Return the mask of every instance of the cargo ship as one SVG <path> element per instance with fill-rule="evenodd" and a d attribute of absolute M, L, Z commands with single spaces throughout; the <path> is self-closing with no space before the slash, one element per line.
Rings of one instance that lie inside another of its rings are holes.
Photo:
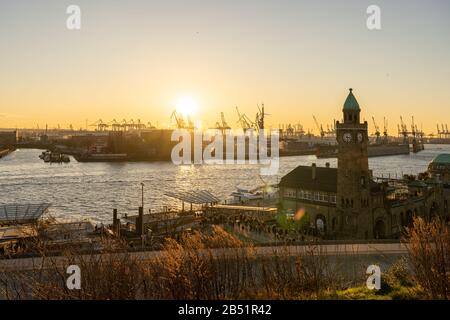
<path fill-rule="evenodd" d="M 13 151 L 14 150 L 12 150 L 8 148 L 6 149 L 0 149 L 0 158 L 2 158 L 6 156 Z"/>
<path fill-rule="evenodd" d="M 131 159 L 128 154 L 124 153 L 114 154 L 116 153 L 83 153 L 85 154 L 74 155 L 74 158 L 79 162 L 113 162 L 132 161 L 132 157 Z"/>
<path fill-rule="evenodd" d="M 48 150 L 43 152 L 39 155 L 39 158 L 43 160 L 46 163 L 69 163 L 70 161 L 70 159 L 68 155 L 57 152 L 53 152 Z"/>
<path fill-rule="evenodd" d="M 382 143 L 380 144 L 369 144 L 368 149 L 368 156 L 371 157 L 388 156 L 408 154 L 410 153 L 410 148 L 409 144 L 405 143 Z M 337 157 L 338 151 L 337 146 L 318 146 L 316 150 L 316 158 L 332 158 Z"/>

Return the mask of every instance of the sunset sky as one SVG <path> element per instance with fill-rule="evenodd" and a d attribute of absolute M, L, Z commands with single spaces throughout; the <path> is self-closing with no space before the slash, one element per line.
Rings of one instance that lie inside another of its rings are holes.
<path fill-rule="evenodd" d="M 384 116 L 389 118 L 390 130 L 393 135 L 401 114 L 409 123 L 412 114 L 428 133 L 435 131 L 436 123 L 450 123 L 450 0 L 417 1 L 407 0 L 384 1 L 380 0 L 307 1 L 299 0 L 211 0 L 207 1 L 81 0 L 1 0 L 0 8 L 0 127 L 34 127 L 38 126 L 85 127 L 86 118 L 90 124 L 100 118 L 106 121 L 138 118 L 145 122 L 168 124 L 170 115 L 179 99 L 190 99 L 199 104 L 195 119 L 203 120 L 205 126 L 214 125 L 223 110 L 230 125 L 237 125 L 236 105 L 253 120 L 259 103 L 265 102 L 269 123 L 276 127 L 280 123 L 302 123 L 306 129 L 314 129 L 313 114 L 324 124 L 341 118 L 340 112 L 349 88 L 353 87 L 366 121 L 374 116 L 381 126 Z M 73 3 L 82 9 L 82 30 L 71 31 L 66 28 L 66 8 Z M 366 28 L 367 7 L 372 4 L 380 5 L 382 30 L 372 32 Z"/>

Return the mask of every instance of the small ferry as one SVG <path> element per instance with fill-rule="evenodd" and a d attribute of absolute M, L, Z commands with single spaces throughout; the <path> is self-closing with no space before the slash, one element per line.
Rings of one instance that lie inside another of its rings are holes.
<path fill-rule="evenodd" d="M 46 163 L 69 163 L 70 161 L 70 157 L 67 155 L 60 153 L 56 152 L 52 152 L 48 150 L 43 152 L 39 155 L 39 158 L 43 160 Z"/>
<path fill-rule="evenodd" d="M 250 190 L 237 187 L 237 191 L 235 191 L 230 194 L 230 198 L 226 200 L 226 204 L 241 204 L 256 200 L 263 200 L 274 199 L 278 198 L 278 185 L 272 184 L 274 185 L 262 185 Z"/>

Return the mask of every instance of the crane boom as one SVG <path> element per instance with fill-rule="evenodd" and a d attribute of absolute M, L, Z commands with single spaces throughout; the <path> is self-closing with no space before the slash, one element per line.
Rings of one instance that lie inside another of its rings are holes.
<path fill-rule="evenodd" d="M 314 114 L 313 117 L 313 118 L 317 128 L 321 137 L 324 137 L 324 131 L 322 125 L 320 125 L 315 116 Z"/>

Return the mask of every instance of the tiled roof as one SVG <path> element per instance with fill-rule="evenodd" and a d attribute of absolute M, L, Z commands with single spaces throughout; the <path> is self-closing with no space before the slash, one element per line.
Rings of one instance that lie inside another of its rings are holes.
<path fill-rule="evenodd" d="M 432 163 L 435 164 L 450 164 L 450 154 L 440 154 L 432 160 Z"/>
<path fill-rule="evenodd" d="M 316 172 L 314 180 L 312 174 L 313 166 L 299 166 L 284 176 L 281 180 L 279 184 L 282 187 L 287 187 L 298 188 L 306 190 L 322 191 L 329 192 L 337 192 L 337 168 L 317 167 L 315 168 Z"/>
<path fill-rule="evenodd" d="M 349 93 L 344 104 L 343 110 L 360 110 L 359 104 L 358 103 L 355 97 L 352 92 L 352 90 L 350 87 L 349 92 Z"/>

